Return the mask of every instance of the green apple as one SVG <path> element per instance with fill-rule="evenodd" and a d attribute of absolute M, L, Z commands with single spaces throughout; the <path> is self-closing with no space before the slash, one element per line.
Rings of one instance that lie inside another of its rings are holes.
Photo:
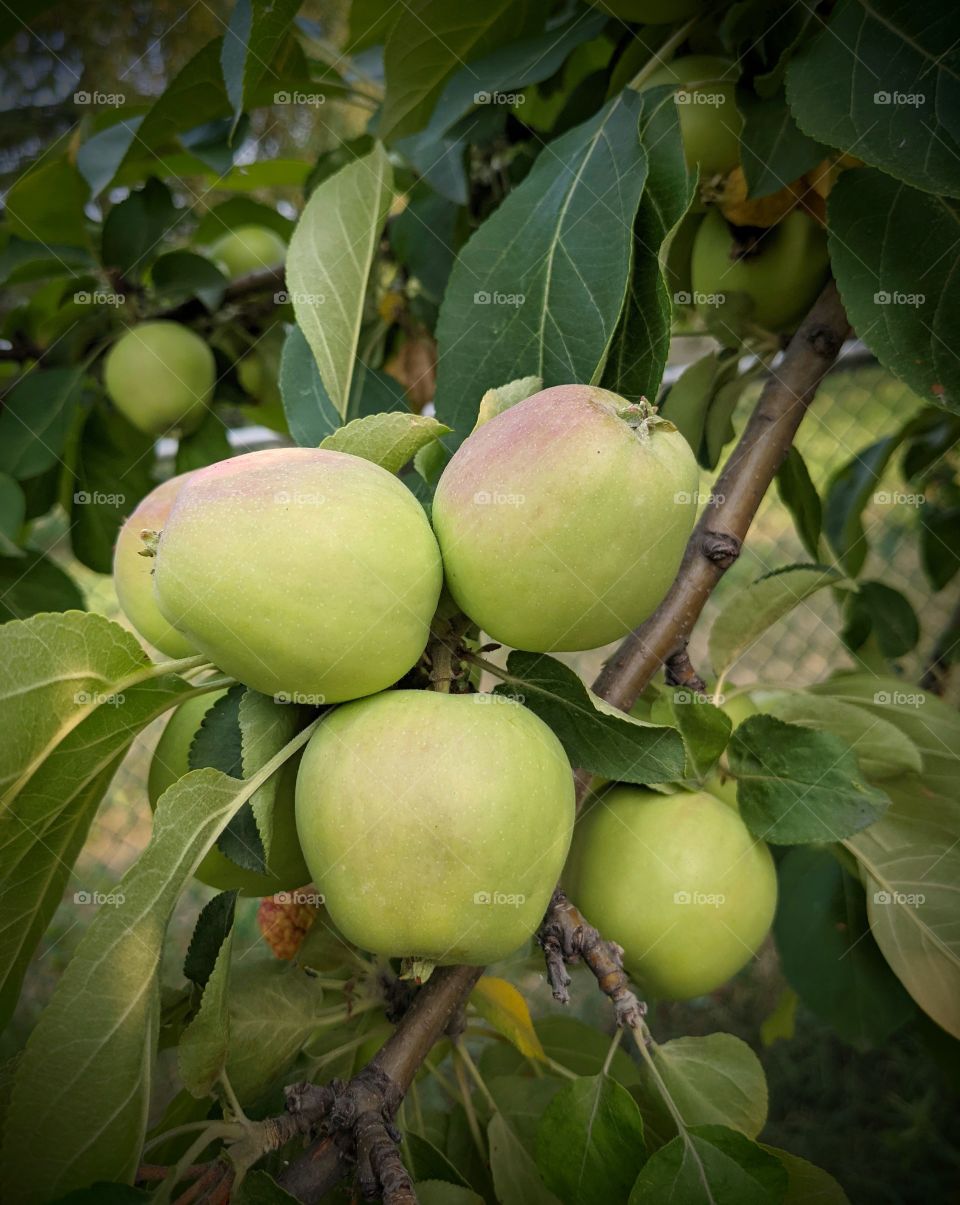
<path fill-rule="evenodd" d="M 755 246 L 745 251 L 720 213 L 714 210 L 706 214 L 694 239 L 691 267 L 692 284 L 699 310 L 715 325 L 729 307 L 731 314 L 743 314 L 758 326 L 773 332 L 792 332 L 809 309 L 825 282 L 829 269 L 826 232 L 802 210 L 794 209 L 776 226 L 764 231 Z"/>
<path fill-rule="evenodd" d="M 314 705 L 372 694 L 393 684 L 414 665 L 426 645 L 442 582 L 441 557 L 422 506 L 395 476 L 367 460 L 340 452 L 305 448 L 259 450 L 197 470 L 179 492 L 159 540 L 154 577 L 155 594 L 162 616 L 225 672 L 264 693 Z"/>
<path fill-rule="evenodd" d="M 214 845 L 201 861 L 195 876 L 199 881 L 220 891 L 239 890 L 244 896 L 265 896 L 303 886 L 311 880 L 297 838 L 295 818 L 295 785 L 299 759 L 294 757 L 280 770 L 274 806 L 274 830 L 269 862 L 269 874 L 263 875 L 235 864 Z M 194 738 L 208 712 L 226 692 L 219 690 L 191 698 L 179 706 L 170 717 L 158 741 L 149 770 L 147 788 L 151 809 L 155 810 L 161 795 L 175 782 L 189 771 L 189 751 Z"/>
<path fill-rule="evenodd" d="M 154 595 L 153 584 L 154 559 L 141 554 L 146 547 L 141 537 L 142 531 L 158 531 L 163 528 L 175 498 L 184 482 L 191 474 L 187 473 L 170 479 L 158 486 L 141 501 L 121 527 L 114 550 L 113 580 L 121 610 L 140 636 L 169 657 L 178 659 L 194 655 L 197 651 L 187 638 L 171 626 L 160 612 Z"/>
<path fill-rule="evenodd" d="M 736 64 L 719 56 L 692 55 L 673 60 L 654 71 L 643 84 L 641 90 L 671 84 L 677 86 L 676 100 L 685 156 L 690 167 L 699 169 L 701 179 L 729 171 L 740 162 L 740 137 L 743 121 L 735 103 L 736 83 L 740 73 Z"/>
<path fill-rule="evenodd" d="M 252 273 L 281 266 L 285 261 L 286 245 L 283 239 L 270 228 L 254 225 L 235 227 L 210 246 L 210 254 L 219 268 L 231 281 Z"/>
<path fill-rule="evenodd" d="M 139 430 L 149 435 L 160 436 L 177 430 L 186 434 L 196 429 L 206 415 L 216 380 L 215 358 L 209 347 L 196 333 L 177 323 L 169 321 L 149 321 L 129 328 L 108 353 L 104 366 L 104 386 L 115 406 Z"/>
<path fill-rule="evenodd" d="M 569 385 L 541 391 L 489 420 L 465 441 L 447 465 L 437 488 L 432 513 L 450 592 L 462 610 L 497 641 L 531 651 L 592 649 L 620 638 L 654 611 L 674 578 L 696 516 L 699 471 L 689 446 L 672 424 L 643 417 L 644 407 L 632 406 L 615 394 L 591 386 Z"/>
<path fill-rule="evenodd" d="M 538 717 L 515 701 L 484 694 L 448 695 L 427 691 L 395 690 L 339 708 L 321 724 L 306 747 L 297 780 L 296 823 L 308 866 L 335 925 L 357 947 L 382 955 L 419 958 L 432 963 L 482 965 L 511 955 L 536 931 L 546 909 L 569 847 L 574 815 L 574 791 L 571 767 L 556 736 Z"/>
<path fill-rule="evenodd" d="M 735 811 L 708 792 L 660 795 L 638 787 L 619 785 L 600 797 L 578 824 L 570 857 L 564 873 L 564 887 L 587 918 L 605 938 L 623 945 L 626 968 L 644 990 L 659 998 L 684 999 L 710 992 L 740 970 L 758 949 L 772 922 L 777 896 L 776 872 L 768 847 L 753 837 Z"/>

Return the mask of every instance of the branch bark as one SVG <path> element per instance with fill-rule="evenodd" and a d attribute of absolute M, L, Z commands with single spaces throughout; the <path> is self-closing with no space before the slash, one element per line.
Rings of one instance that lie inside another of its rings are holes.
<path fill-rule="evenodd" d="M 766 384 L 755 409 L 715 488 L 714 498 L 695 528 L 674 584 L 656 613 L 624 641 L 594 683 L 594 691 L 618 708 L 628 709 L 662 665 L 673 678 L 689 682 L 694 674 L 685 653 L 689 636 L 713 588 L 738 555 L 752 520 L 784 457 L 822 378 L 834 363 L 849 329 L 835 285 L 828 284 L 791 341 L 779 369 Z M 399 1102 L 428 1053 L 456 1015 L 483 971 L 478 967 L 450 967 L 436 971 L 371 1065 L 387 1076 Z M 554 975 L 564 971 L 557 963 L 581 956 L 616 1003 L 621 989 L 629 993 L 611 942 L 606 944 L 564 896 L 562 906 L 548 911 L 546 937 L 552 942 Z M 306 1205 L 315 1205 L 351 1166 L 352 1154 L 332 1137 L 322 1137 L 288 1167 L 279 1179 L 284 1189 Z M 590 776 L 577 771 L 578 799 L 586 793 Z"/>

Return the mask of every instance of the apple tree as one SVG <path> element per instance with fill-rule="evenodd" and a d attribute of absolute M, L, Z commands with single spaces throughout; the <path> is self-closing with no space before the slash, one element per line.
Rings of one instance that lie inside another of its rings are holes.
<path fill-rule="evenodd" d="M 126 758 L 153 813 L 150 841 L 90 918 L 36 1025 L 5 1051 L 0 1176 L 5 1200 L 21 1202 L 407 1202 L 758 1204 L 847 1200 L 838 1178 L 763 1139 L 769 1108 L 763 1064 L 749 1043 L 725 1031 L 663 1038 L 649 1004 L 698 998 L 703 1007 L 763 949 L 775 949 L 792 995 L 849 1041 L 879 1046 L 921 1022 L 948 1044 L 959 1037 L 960 720 L 949 702 L 959 614 L 944 628 L 866 567 L 883 530 L 865 518 L 885 470 L 896 463 L 920 502 L 908 516 L 925 598 L 955 591 L 960 557 L 959 17 L 950 3 L 627 0 L 503 3 L 237 0 L 167 80 L 140 98 L 77 88 L 69 125 L 34 150 L 7 190 L 3 215 L 0 449 L 0 792 L 0 1006 L 8 1023 L 113 778 Z M 824 489 L 793 443 L 828 376 L 856 356 L 877 363 L 920 401 L 880 436 L 865 427 Z M 834 663 L 812 684 L 743 676 L 743 655 L 771 631 L 788 631 L 816 595 L 834 608 Z M 713 597 L 771 487 L 806 554 Z M 11 2 L 0 32 L 22 54 L 38 28 L 62 49 L 79 35 L 59 5 Z M 194 899 L 188 944 L 170 922 Z M 148 760 L 137 737 L 152 725 L 159 735 Z"/>

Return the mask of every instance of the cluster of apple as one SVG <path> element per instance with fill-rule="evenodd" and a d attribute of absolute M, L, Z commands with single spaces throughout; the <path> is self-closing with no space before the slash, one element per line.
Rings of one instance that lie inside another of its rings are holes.
<path fill-rule="evenodd" d="M 693 307 L 708 321 L 711 331 L 724 342 L 736 345 L 751 326 L 773 333 L 791 333 L 813 303 L 827 276 L 829 266 L 824 201 L 839 171 L 855 162 L 847 157 L 822 163 L 816 169 L 760 198 L 749 198 L 741 158 L 742 118 L 735 105 L 735 91 L 739 70 L 733 62 L 718 56 L 690 55 L 673 60 L 650 75 L 641 87 L 673 86 L 687 164 L 699 174 L 699 197 L 672 236 L 667 255 L 667 269 L 674 301 L 679 307 Z"/>
<path fill-rule="evenodd" d="M 438 484 L 431 521 L 398 477 L 358 456 L 324 449 L 288 448 L 254 451 L 169 480 L 146 497 L 120 530 L 113 573 L 122 610 L 141 635 L 171 658 L 203 653 L 224 673 L 273 698 L 275 707 L 342 705 L 327 713 L 302 752 L 280 771 L 266 874 L 240 868 L 213 846 L 197 871 L 202 882 L 263 897 L 313 880 L 340 932 L 361 949 L 431 962 L 485 964 L 511 954 L 535 932 L 569 854 L 574 818 L 574 787 L 570 763 L 553 731 L 521 703 L 506 697 L 405 689 L 402 681 L 424 653 L 444 582 L 457 606 L 492 639 L 532 651 L 589 649 L 619 638 L 653 612 L 674 577 L 695 518 L 698 473 L 684 437 L 647 407 L 593 387 L 573 385 L 544 390 L 485 422 L 458 448 Z M 742 881 L 752 873 L 768 904 L 773 899 L 768 851 L 751 840 L 736 811 L 709 794 L 664 796 L 622 786 L 598 807 L 597 817 L 621 815 L 637 841 L 626 844 L 590 814 L 569 867 L 594 920 L 636 955 L 631 964 L 655 992 L 680 995 L 714 986 L 744 962 L 769 925 L 769 912 L 752 908 Z M 721 854 L 737 867 L 739 905 L 705 916 L 702 906 L 680 910 L 674 921 L 703 935 L 695 974 L 677 977 L 673 942 L 655 946 L 649 935 L 687 887 L 703 893 L 706 881 L 675 841 L 679 833 L 695 841 L 707 870 Z M 152 803 L 188 769 L 195 736 L 226 693 L 222 689 L 194 697 L 174 712 L 157 746 L 148 785 Z M 674 841 L 680 878 L 648 864 L 649 826 L 664 828 L 655 843 Z M 620 902 L 618 910 L 590 885 L 606 884 Z M 736 919 L 745 896 L 750 926 Z"/>

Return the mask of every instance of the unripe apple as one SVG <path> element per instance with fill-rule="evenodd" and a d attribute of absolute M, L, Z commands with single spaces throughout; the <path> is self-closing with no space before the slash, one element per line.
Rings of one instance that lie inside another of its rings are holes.
<path fill-rule="evenodd" d="M 215 384 L 216 370 L 213 352 L 196 333 L 177 323 L 169 321 L 149 321 L 129 328 L 108 353 L 104 366 L 104 386 L 115 406 L 133 425 L 146 434 L 160 436 L 177 429 L 185 434 L 195 430 L 206 414 Z"/>
<path fill-rule="evenodd" d="M 171 626 L 160 612 L 154 595 L 153 584 L 154 558 L 140 554 L 147 550 L 140 533 L 144 531 L 158 531 L 163 528 L 175 497 L 191 473 L 172 478 L 158 486 L 141 501 L 121 527 L 114 550 L 113 577 L 117 597 L 124 615 L 143 638 L 170 658 L 181 658 L 194 655 L 197 651 L 187 638 Z"/>
<path fill-rule="evenodd" d="M 696 461 L 682 435 L 673 427 L 613 393 L 589 386 L 573 385 L 546 389 L 510 408 L 477 429 L 455 453 L 439 481 L 432 512 L 450 591 L 460 608 L 497 641 L 531 651 L 594 649 L 621 637 L 655 610 L 675 576 L 696 515 L 698 479 Z"/>
<path fill-rule="evenodd" d="M 694 239 L 691 272 L 694 293 L 711 299 L 702 305 L 705 314 L 714 317 L 718 309 L 721 316 L 728 305 L 736 310 L 739 294 L 748 300 L 747 316 L 758 326 L 773 332 L 792 332 L 812 305 L 825 281 L 829 268 L 826 234 L 816 222 L 801 210 L 795 209 L 748 247 L 744 247 L 720 214 L 713 210 L 705 216 Z"/>
<path fill-rule="evenodd" d="M 274 805 L 274 827 L 267 876 L 239 866 L 213 845 L 202 860 L 194 876 L 201 882 L 218 890 L 239 890 L 244 896 L 265 896 L 303 886 L 311 880 L 297 838 L 295 819 L 295 784 L 299 758 L 293 758 L 278 771 L 279 777 Z M 170 717 L 158 741 L 149 770 L 147 788 L 150 805 L 153 810 L 166 789 L 188 772 L 190 747 L 208 712 L 226 691 L 220 690 L 191 698 L 179 706 Z"/>
<path fill-rule="evenodd" d="M 699 169 L 701 179 L 731 170 L 740 162 L 740 137 L 743 121 L 735 103 L 735 91 L 740 69 L 731 61 L 717 56 L 693 55 L 673 60 L 654 71 L 644 83 L 641 90 L 670 84 L 677 85 L 676 101 L 686 160 L 690 167 Z"/>
<path fill-rule="evenodd" d="M 286 245 L 282 238 L 270 228 L 254 225 L 247 225 L 233 228 L 210 246 L 210 254 L 219 268 L 231 281 L 252 273 L 281 266 L 285 261 Z"/>
<path fill-rule="evenodd" d="M 485 964 L 509 956 L 535 932 L 545 911 L 568 850 L 574 814 L 574 790 L 571 768 L 557 737 L 538 717 L 514 701 L 484 694 L 453 695 L 397 689 L 339 708 L 323 721 L 306 747 L 297 780 L 297 825 L 307 864 L 334 923 L 349 941 L 373 953 L 445 964 Z"/>
<path fill-rule="evenodd" d="M 313 705 L 370 695 L 394 683 L 413 666 L 425 647 L 443 579 L 439 551 L 421 505 L 396 477 L 369 461 L 340 452 L 305 448 L 259 450 L 197 470 L 178 493 L 159 542 L 153 583 L 161 614 L 222 670 L 262 692 Z"/>
<path fill-rule="evenodd" d="M 624 784 L 601 796 L 578 825 L 563 879 L 571 898 L 605 938 L 622 945 L 626 967 L 642 989 L 659 998 L 682 999 L 709 993 L 739 971 L 758 949 L 772 922 L 777 896 L 776 872 L 768 847 L 750 834 L 737 812 L 707 792 L 662 795 Z"/>

